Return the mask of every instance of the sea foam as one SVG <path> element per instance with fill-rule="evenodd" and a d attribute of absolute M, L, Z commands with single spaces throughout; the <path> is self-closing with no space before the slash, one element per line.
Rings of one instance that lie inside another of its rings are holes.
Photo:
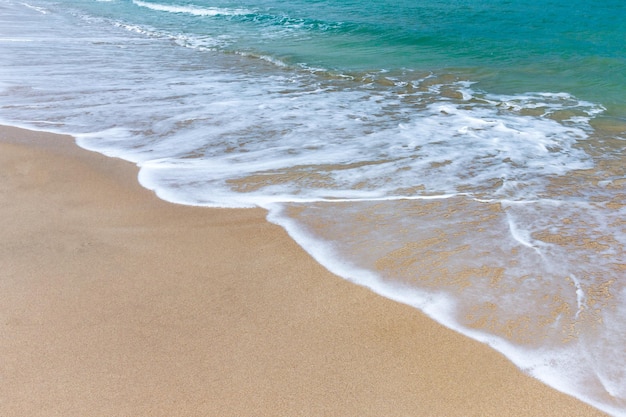
<path fill-rule="evenodd" d="M 184 6 L 170 5 L 148 2 L 137 0 L 133 0 L 133 3 L 138 6 L 158 11 L 173 13 L 183 13 L 198 16 L 227 16 L 251 14 L 252 12 L 246 9 L 234 9 L 211 7 Z"/>

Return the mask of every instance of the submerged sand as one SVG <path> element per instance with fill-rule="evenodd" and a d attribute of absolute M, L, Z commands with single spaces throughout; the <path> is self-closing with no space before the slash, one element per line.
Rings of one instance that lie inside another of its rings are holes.
<path fill-rule="evenodd" d="M 443 327 L 412 308 L 390 301 L 329 273 L 300 248 L 279 227 L 268 223 L 262 209 L 225 210 L 179 206 L 163 202 L 137 184 L 134 165 L 82 150 L 65 137 L 4 127 L 0 128 L 0 386 L 0 416 L 540 416 L 595 416 L 604 414 L 523 374 L 499 353 Z"/>

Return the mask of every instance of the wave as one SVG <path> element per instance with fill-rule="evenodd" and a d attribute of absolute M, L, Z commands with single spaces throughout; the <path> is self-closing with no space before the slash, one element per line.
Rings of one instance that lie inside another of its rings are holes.
<path fill-rule="evenodd" d="M 31 9 L 36 11 L 42 14 L 49 14 L 49 11 L 45 8 L 37 6 L 32 5 L 27 3 L 20 3 L 24 6 Z"/>
<path fill-rule="evenodd" d="M 193 5 L 173 5 L 148 2 L 140 0 L 133 0 L 134 4 L 140 7 L 147 8 L 155 11 L 203 17 L 215 17 L 238 18 L 239 21 L 256 23 L 264 25 L 275 26 L 279 26 L 288 29 L 300 29 L 325 31 L 342 28 L 349 26 L 341 22 L 330 22 L 314 19 L 296 18 L 283 14 L 278 15 L 272 14 L 262 13 L 257 10 L 253 10 L 244 8 L 231 8 L 205 7 Z"/>
<path fill-rule="evenodd" d="M 212 7 L 207 7 L 171 5 L 147 2 L 139 0 L 132 0 L 135 5 L 157 11 L 172 13 L 176 13 L 187 14 L 197 16 L 226 16 L 249 15 L 254 13 L 247 9 L 232 9 Z"/>

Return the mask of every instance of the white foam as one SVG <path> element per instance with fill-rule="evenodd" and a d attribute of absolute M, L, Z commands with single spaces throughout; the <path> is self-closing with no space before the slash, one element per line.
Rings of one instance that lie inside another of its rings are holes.
<path fill-rule="evenodd" d="M 570 277 L 576 288 L 576 292 L 577 310 L 575 314 L 576 319 L 580 317 L 581 312 L 587 308 L 586 301 L 586 296 L 580 281 L 576 277 L 573 273 Z"/>
<path fill-rule="evenodd" d="M 539 253 L 541 253 L 539 248 L 538 248 L 532 243 L 528 231 L 521 231 L 516 221 L 515 222 L 507 212 L 507 222 L 509 226 L 510 233 L 514 240 L 515 240 L 524 246 L 535 250 Z"/>
<path fill-rule="evenodd" d="M 246 57 L 258 59 L 268 62 L 275 65 L 279 67 L 286 68 L 288 67 L 287 63 L 282 60 L 272 56 L 252 53 L 248 52 L 237 52 L 237 54 Z"/>
<path fill-rule="evenodd" d="M 49 12 L 48 10 L 42 7 L 36 6 L 26 3 L 20 3 L 24 6 L 28 8 L 36 11 L 42 14 L 48 14 Z"/>
<path fill-rule="evenodd" d="M 34 41 L 32 39 L 22 38 L 0 38 L 0 42 L 30 42 Z"/>
<path fill-rule="evenodd" d="M 148 2 L 137 0 L 132 0 L 135 5 L 157 11 L 172 13 L 182 13 L 197 16 L 230 16 L 251 14 L 253 12 L 247 9 L 238 8 L 236 9 L 221 8 L 215 7 L 203 7 L 183 5 L 170 5 Z"/>

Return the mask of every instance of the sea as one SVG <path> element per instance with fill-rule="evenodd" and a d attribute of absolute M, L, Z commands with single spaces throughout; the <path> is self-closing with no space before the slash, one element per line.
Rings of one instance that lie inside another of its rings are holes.
<path fill-rule="evenodd" d="M 626 416 L 626 4 L 623 0 L 291 0 L 0 0 L 0 123 L 73 135 L 81 147 L 133 162 L 141 168 L 137 180 L 164 200 L 185 205 L 232 208 L 260 207 L 303 248 L 331 272 L 393 300 L 413 306 L 444 325 L 496 349 L 526 373 L 613 416 Z"/>

